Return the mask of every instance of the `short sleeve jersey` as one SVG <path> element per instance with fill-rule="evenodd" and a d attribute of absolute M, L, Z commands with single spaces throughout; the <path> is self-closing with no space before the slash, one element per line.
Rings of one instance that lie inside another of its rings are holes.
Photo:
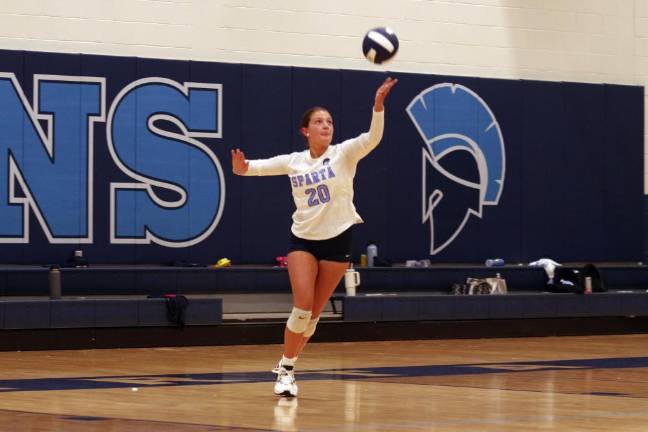
<path fill-rule="evenodd" d="M 353 203 L 354 192 L 353 183 L 358 162 L 379 144 L 382 137 L 384 125 L 384 111 L 378 112 L 374 111 L 369 131 L 339 144 L 330 145 L 324 153 L 317 158 L 312 158 L 309 150 L 278 156 L 268 159 L 250 160 L 247 175 L 289 175 L 296 209 L 292 216 L 293 223 L 291 230 L 297 237 L 310 240 L 323 240 L 332 238 L 340 234 L 354 224 L 363 222 Z"/>

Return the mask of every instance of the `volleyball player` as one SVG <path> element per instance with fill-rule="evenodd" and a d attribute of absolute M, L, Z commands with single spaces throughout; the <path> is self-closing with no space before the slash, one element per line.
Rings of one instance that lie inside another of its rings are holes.
<path fill-rule="evenodd" d="M 384 101 L 397 80 L 388 77 L 379 87 L 375 94 L 371 123 L 368 131 L 356 137 L 335 145 L 331 144 L 334 132 L 333 120 L 328 110 L 322 107 L 314 107 L 306 111 L 302 118 L 300 131 L 308 143 L 308 150 L 259 160 L 246 160 L 243 151 L 236 149 L 231 151 L 232 169 L 235 174 L 249 176 L 288 175 L 291 181 L 292 193 L 296 208 L 293 214 L 289 250 L 287 256 L 289 277 L 293 296 L 293 307 L 285 328 L 283 355 L 273 371 L 277 376 L 274 393 L 278 395 L 294 397 L 299 394 L 294 375 L 295 362 L 309 339 L 314 333 L 321 313 L 348 267 L 351 256 L 352 234 L 352 225 L 363 222 L 353 204 L 353 182 L 358 162 L 376 147 L 382 138 L 384 126 Z"/>

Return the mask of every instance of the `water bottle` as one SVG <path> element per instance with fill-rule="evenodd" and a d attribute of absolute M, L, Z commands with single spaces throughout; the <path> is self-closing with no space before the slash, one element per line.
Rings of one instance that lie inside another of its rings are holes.
<path fill-rule="evenodd" d="M 507 294 L 507 285 L 506 280 L 502 278 L 500 273 L 496 273 L 496 282 L 497 288 L 495 292 L 495 293 L 500 294 Z"/>
<path fill-rule="evenodd" d="M 362 254 L 360 255 L 359 266 L 362 267 L 367 267 L 367 256 L 366 254 Z"/>
<path fill-rule="evenodd" d="M 367 266 L 369 267 L 373 267 L 374 265 L 374 260 L 378 253 L 377 246 L 372 242 L 370 242 L 367 246 Z"/>
<path fill-rule="evenodd" d="M 505 263 L 503 259 L 501 258 L 497 258 L 493 259 L 488 259 L 485 261 L 485 265 L 488 267 L 495 267 L 504 266 Z"/>
<path fill-rule="evenodd" d="M 57 299 L 61 298 L 61 274 L 58 266 L 51 266 L 49 274 L 49 283 L 50 299 Z"/>
<path fill-rule="evenodd" d="M 584 292 L 585 294 L 589 294 L 592 293 L 592 277 L 585 277 L 585 283 Z"/>

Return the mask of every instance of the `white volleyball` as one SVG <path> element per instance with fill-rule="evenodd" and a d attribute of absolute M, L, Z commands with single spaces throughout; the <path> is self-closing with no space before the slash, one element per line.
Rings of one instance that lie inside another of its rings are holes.
<path fill-rule="evenodd" d="M 378 27 L 368 31 L 365 35 L 363 39 L 362 49 L 365 57 L 371 62 L 376 64 L 380 64 L 392 59 L 397 52 L 399 47 L 399 41 L 394 31 L 387 27 Z"/>

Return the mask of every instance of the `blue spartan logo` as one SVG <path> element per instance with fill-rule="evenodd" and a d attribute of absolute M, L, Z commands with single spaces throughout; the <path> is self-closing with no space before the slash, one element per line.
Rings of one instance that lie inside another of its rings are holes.
<path fill-rule="evenodd" d="M 422 223 L 430 222 L 430 255 L 435 255 L 451 244 L 463 229 L 471 214 L 481 218 L 483 205 L 498 205 L 503 188 L 505 173 L 505 149 L 501 131 L 498 123 L 489 107 L 475 92 L 461 85 L 449 83 L 443 83 L 431 87 L 418 94 L 407 107 L 408 114 L 425 142 L 422 152 Z M 439 185 L 450 184 L 452 190 L 463 189 L 468 192 L 474 192 L 477 197 L 472 204 L 468 205 L 461 211 L 454 210 L 445 212 L 446 216 L 440 217 L 444 203 L 444 198 L 449 202 L 449 189 Z M 477 171 L 477 178 L 473 179 L 458 175 L 452 161 L 456 161 L 459 153 L 460 158 L 473 160 Z M 443 182 L 434 183 L 432 192 L 428 193 L 428 170 L 430 166 L 445 178 Z M 449 222 L 447 214 L 455 215 Z"/>

